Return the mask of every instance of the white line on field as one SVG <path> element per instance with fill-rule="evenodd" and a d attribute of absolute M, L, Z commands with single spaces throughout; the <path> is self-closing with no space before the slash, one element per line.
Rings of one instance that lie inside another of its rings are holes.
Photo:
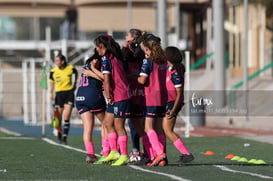
<path fill-rule="evenodd" d="M 174 175 L 161 172 L 158 172 L 145 169 L 141 168 L 137 166 L 129 165 L 129 167 L 135 169 L 135 170 L 139 170 L 145 172 L 151 173 L 159 175 L 162 175 L 170 178 L 174 180 L 181 181 L 189 181 L 191 180 L 184 179 L 180 177 Z M 50 139 L 46 138 L 43 138 L 43 140 L 50 144 L 63 147 L 68 149 L 84 153 L 86 153 L 86 151 L 66 145 L 59 144 Z"/>
<path fill-rule="evenodd" d="M 52 140 L 47 138 L 43 138 L 41 139 L 49 143 L 50 144 L 59 146 L 72 150 L 84 153 L 85 153 L 87 152 L 81 149 L 75 148 L 67 145 L 59 144 Z"/>
<path fill-rule="evenodd" d="M 145 172 L 151 173 L 159 175 L 162 175 L 170 178 L 174 180 L 183 181 L 189 181 L 191 180 L 184 179 L 180 177 L 173 175 L 160 172 L 158 172 L 150 170 L 144 169 L 140 167 L 133 165 L 129 165 L 130 168 L 131 166 L 131 168 Z"/>
<path fill-rule="evenodd" d="M 14 132 L 4 128 L 0 127 L 0 131 L 5 133 L 8 134 L 15 136 L 21 136 L 21 134 Z"/>
<path fill-rule="evenodd" d="M 268 176 L 260 174 L 253 173 L 251 172 L 241 171 L 233 170 L 224 166 L 220 165 L 213 165 L 218 168 L 219 168 L 224 171 L 235 173 L 238 173 L 248 175 L 255 176 L 260 178 L 269 179 L 273 179 L 273 177 Z"/>
<path fill-rule="evenodd" d="M 6 173 L 7 171 L 7 169 L 0 169 L 0 172 L 2 172 Z"/>
<path fill-rule="evenodd" d="M 36 138 L 30 137 L 0 137 L 1 140 L 33 140 Z"/>

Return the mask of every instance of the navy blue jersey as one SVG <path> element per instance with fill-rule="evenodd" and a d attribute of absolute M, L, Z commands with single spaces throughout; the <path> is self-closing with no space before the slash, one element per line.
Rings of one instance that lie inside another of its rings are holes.
<path fill-rule="evenodd" d="M 106 103 L 103 94 L 102 82 L 94 78 L 86 76 L 82 74 L 76 97 L 76 106 L 77 108 L 79 113 L 81 114 L 87 111 L 93 112 L 104 111 L 106 107 Z M 85 69 L 89 69 L 90 71 L 91 67 L 90 64 L 82 66 Z"/>

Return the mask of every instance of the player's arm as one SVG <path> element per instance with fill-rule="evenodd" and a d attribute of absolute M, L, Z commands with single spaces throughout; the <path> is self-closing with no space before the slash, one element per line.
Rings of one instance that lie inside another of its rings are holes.
<path fill-rule="evenodd" d="M 108 104 L 113 104 L 114 99 L 113 98 L 111 94 L 110 87 L 111 89 L 111 80 L 110 82 L 111 78 L 111 75 L 109 74 L 104 74 L 104 80 L 105 90 L 107 101 L 110 103 Z"/>
<path fill-rule="evenodd" d="M 178 111 L 177 110 L 180 106 L 182 102 L 180 101 L 184 100 L 183 97 L 183 90 L 184 92 L 183 83 L 183 79 L 181 75 L 177 73 L 173 73 L 175 74 L 172 74 L 171 80 L 174 85 L 176 92 L 176 99 L 174 103 L 174 105 L 171 111 L 169 112 L 168 117 L 170 119 L 175 116 L 174 113 Z"/>
<path fill-rule="evenodd" d="M 95 77 L 93 78 L 98 78 L 98 80 L 103 81 L 104 81 L 104 77 L 103 73 L 99 70 L 98 69 L 99 65 L 99 61 L 96 59 L 94 59 L 91 63 L 92 72 L 94 73 Z"/>
<path fill-rule="evenodd" d="M 176 99 L 174 103 L 174 105 L 171 111 L 169 112 L 168 117 L 170 119 L 174 117 L 175 116 L 174 114 L 181 104 L 181 103 L 183 96 L 183 88 L 181 87 L 177 87 L 176 90 L 176 95 L 177 93 Z"/>
<path fill-rule="evenodd" d="M 113 104 L 114 103 L 114 99 L 112 94 L 111 93 L 111 81 L 112 77 L 110 76 L 112 76 L 111 71 L 112 73 L 112 65 L 110 59 L 106 58 L 108 57 L 104 57 L 100 60 L 102 60 L 102 71 L 104 82 L 105 95 L 107 100 L 109 104 Z"/>
<path fill-rule="evenodd" d="M 144 85 L 147 83 L 148 77 L 143 75 L 141 75 L 137 77 L 137 81 L 139 84 Z"/>
<path fill-rule="evenodd" d="M 83 68 L 82 71 L 82 73 L 86 76 L 92 77 L 98 80 L 103 81 L 104 81 L 103 78 L 104 80 L 103 74 L 98 70 L 97 69 L 87 70 Z"/>
<path fill-rule="evenodd" d="M 140 73 L 138 77 L 137 78 L 137 82 L 142 85 L 146 85 L 148 84 L 149 76 L 153 68 L 153 65 L 151 61 L 146 59 L 144 59 L 142 64 Z"/>

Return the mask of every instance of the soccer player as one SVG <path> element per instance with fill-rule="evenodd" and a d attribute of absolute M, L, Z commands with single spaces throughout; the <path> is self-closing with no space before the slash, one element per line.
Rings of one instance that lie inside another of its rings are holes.
<path fill-rule="evenodd" d="M 130 130 L 132 143 L 132 151 L 130 154 L 130 161 L 133 162 L 139 161 L 141 160 L 139 139 L 141 135 L 145 134 L 144 129 L 144 110 L 143 108 L 145 104 L 144 87 L 136 82 L 136 78 L 139 74 L 142 62 L 145 57 L 145 55 L 140 45 L 142 38 L 142 34 L 141 30 L 137 29 L 130 29 L 127 34 L 122 49 L 123 58 L 126 63 L 128 63 L 127 76 L 130 90 L 132 94 L 131 105 L 131 118 L 127 119 Z"/>
<path fill-rule="evenodd" d="M 94 146 L 92 140 L 92 135 L 94 126 L 94 122 L 95 116 L 100 120 L 102 126 L 101 131 L 102 141 L 103 155 L 108 156 L 110 150 L 109 143 L 107 144 L 108 141 L 103 138 L 107 138 L 103 123 L 104 116 L 106 105 L 105 99 L 103 95 L 102 84 L 103 78 L 93 72 L 91 66 L 91 61 L 96 61 L 97 64 L 95 65 L 98 69 L 100 66 L 100 62 L 95 60 L 100 60 L 100 56 L 98 54 L 96 49 L 94 55 L 87 59 L 81 71 L 82 72 L 80 82 L 77 93 L 76 98 L 76 106 L 82 120 L 83 124 L 83 139 L 85 147 L 87 153 L 86 160 L 87 163 L 93 163 L 98 160 L 95 155 Z"/>
<path fill-rule="evenodd" d="M 50 97 L 53 102 L 54 98 L 54 94 L 53 96 L 54 86 L 55 88 L 55 108 L 57 108 L 58 112 L 58 117 L 60 121 L 60 125 L 61 124 L 62 116 L 64 119 L 63 136 L 59 131 L 58 134 L 58 139 L 60 143 L 67 144 L 67 137 L 69 132 L 70 126 L 70 118 L 75 99 L 74 92 L 76 88 L 78 72 L 77 71 L 73 65 L 68 65 L 66 59 L 66 57 L 61 54 L 60 54 L 55 57 L 55 61 L 56 67 L 52 69 L 51 69 L 49 78 L 50 82 Z M 73 78 L 73 75 L 75 75 L 74 80 L 74 82 L 72 82 Z"/>
<path fill-rule="evenodd" d="M 127 163 L 129 158 L 127 149 L 128 139 L 127 134 L 125 128 L 125 122 L 126 118 L 130 116 L 130 102 L 131 96 L 128 87 L 128 83 L 125 70 L 127 66 L 123 61 L 122 53 L 119 45 L 111 36 L 107 35 L 99 35 L 95 40 L 96 48 L 98 52 L 101 57 L 102 69 L 102 75 L 104 79 L 104 87 L 105 95 L 107 99 L 107 106 L 104 121 L 107 131 L 107 135 L 111 150 L 110 154 L 106 158 L 101 161 L 105 163 L 113 161 L 112 166 L 119 166 L 123 165 Z M 119 154 L 118 147 L 119 146 L 120 153 Z"/>
<path fill-rule="evenodd" d="M 143 38 L 142 45 L 142 49 L 144 50 L 146 58 L 144 59 L 142 64 L 141 71 L 137 80 L 140 84 L 144 85 L 145 95 L 145 131 L 147 135 L 142 136 L 141 138 L 145 148 L 149 155 L 152 162 L 146 164 L 149 166 L 166 165 L 166 155 L 164 151 L 165 138 L 164 133 L 162 126 L 162 120 L 165 114 L 165 107 L 167 103 L 167 92 L 165 84 L 167 64 L 165 59 L 164 52 L 160 44 L 160 38 L 155 36 L 152 34 L 145 34 Z"/>
<path fill-rule="evenodd" d="M 173 144 L 181 153 L 180 159 L 177 161 L 180 163 L 186 163 L 191 161 L 195 158 L 193 156 L 187 149 L 177 133 L 175 133 L 173 129 L 175 125 L 177 115 L 183 106 L 184 104 L 184 74 L 185 70 L 184 66 L 182 62 L 183 57 L 178 48 L 169 46 L 165 50 L 165 54 L 167 59 L 168 67 L 167 74 L 166 85 L 168 92 L 168 103 L 166 107 L 166 115 L 163 120 L 163 128 L 165 133 L 167 137 Z"/>

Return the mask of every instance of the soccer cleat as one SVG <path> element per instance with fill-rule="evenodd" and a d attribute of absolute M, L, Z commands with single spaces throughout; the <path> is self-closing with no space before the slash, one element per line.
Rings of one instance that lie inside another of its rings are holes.
<path fill-rule="evenodd" d="M 165 160 L 161 160 L 158 165 L 159 166 L 165 166 L 166 165 L 166 161 Z"/>
<path fill-rule="evenodd" d="M 121 155 L 118 160 L 116 160 L 113 164 L 112 162 L 111 166 L 121 166 L 127 164 L 128 160 L 129 162 L 129 157 L 126 155 Z"/>
<path fill-rule="evenodd" d="M 111 151 L 109 155 L 104 159 L 103 158 L 102 162 L 105 163 L 112 161 L 118 160 L 120 156 L 120 153 L 117 151 Z"/>
<path fill-rule="evenodd" d="M 150 163 L 147 164 L 147 166 L 158 166 L 158 165 L 160 162 L 161 161 L 166 158 L 166 154 L 164 152 L 156 156 L 154 160 Z"/>
<path fill-rule="evenodd" d="M 61 139 L 61 144 L 66 145 L 67 145 L 67 136 L 63 136 L 62 141 Z"/>
<path fill-rule="evenodd" d="M 103 164 L 103 162 L 102 162 L 106 157 L 105 156 L 101 156 L 96 162 L 93 163 L 96 164 Z"/>
<path fill-rule="evenodd" d="M 188 155 L 184 154 L 183 155 L 182 154 L 177 162 L 180 163 L 186 163 L 191 161 L 194 160 L 194 156 L 192 154 Z"/>
<path fill-rule="evenodd" d="M 131 152 L 130 155 L 129 161 L 132 162 L 136 162 L 141 160 L 141 157 L 139 152 Z"/>
<path fill-rule="evenodd" d="M 86 159 L 86 163 L 93 163 L 99 160 L 98 159 L 94 154 L 87 154 Z"/>
<path fill-rule="evenodd" d="M 131 162 L 128 164 L 141 166 L 142 165 L 146 165 L 150 162 L 152 161 L 148 158 L 150 157 L 146 157 L 145 155 L 142 155 L 140 160 L 132 162 Z"/>
<path fill-rule="evenodd" d="M 168 160 L 166 156 L 165 158 L 162 158 L 164 159 L 160 161 L 158 165 L 159 166 L 164 166 L 168 165 Z"/>

